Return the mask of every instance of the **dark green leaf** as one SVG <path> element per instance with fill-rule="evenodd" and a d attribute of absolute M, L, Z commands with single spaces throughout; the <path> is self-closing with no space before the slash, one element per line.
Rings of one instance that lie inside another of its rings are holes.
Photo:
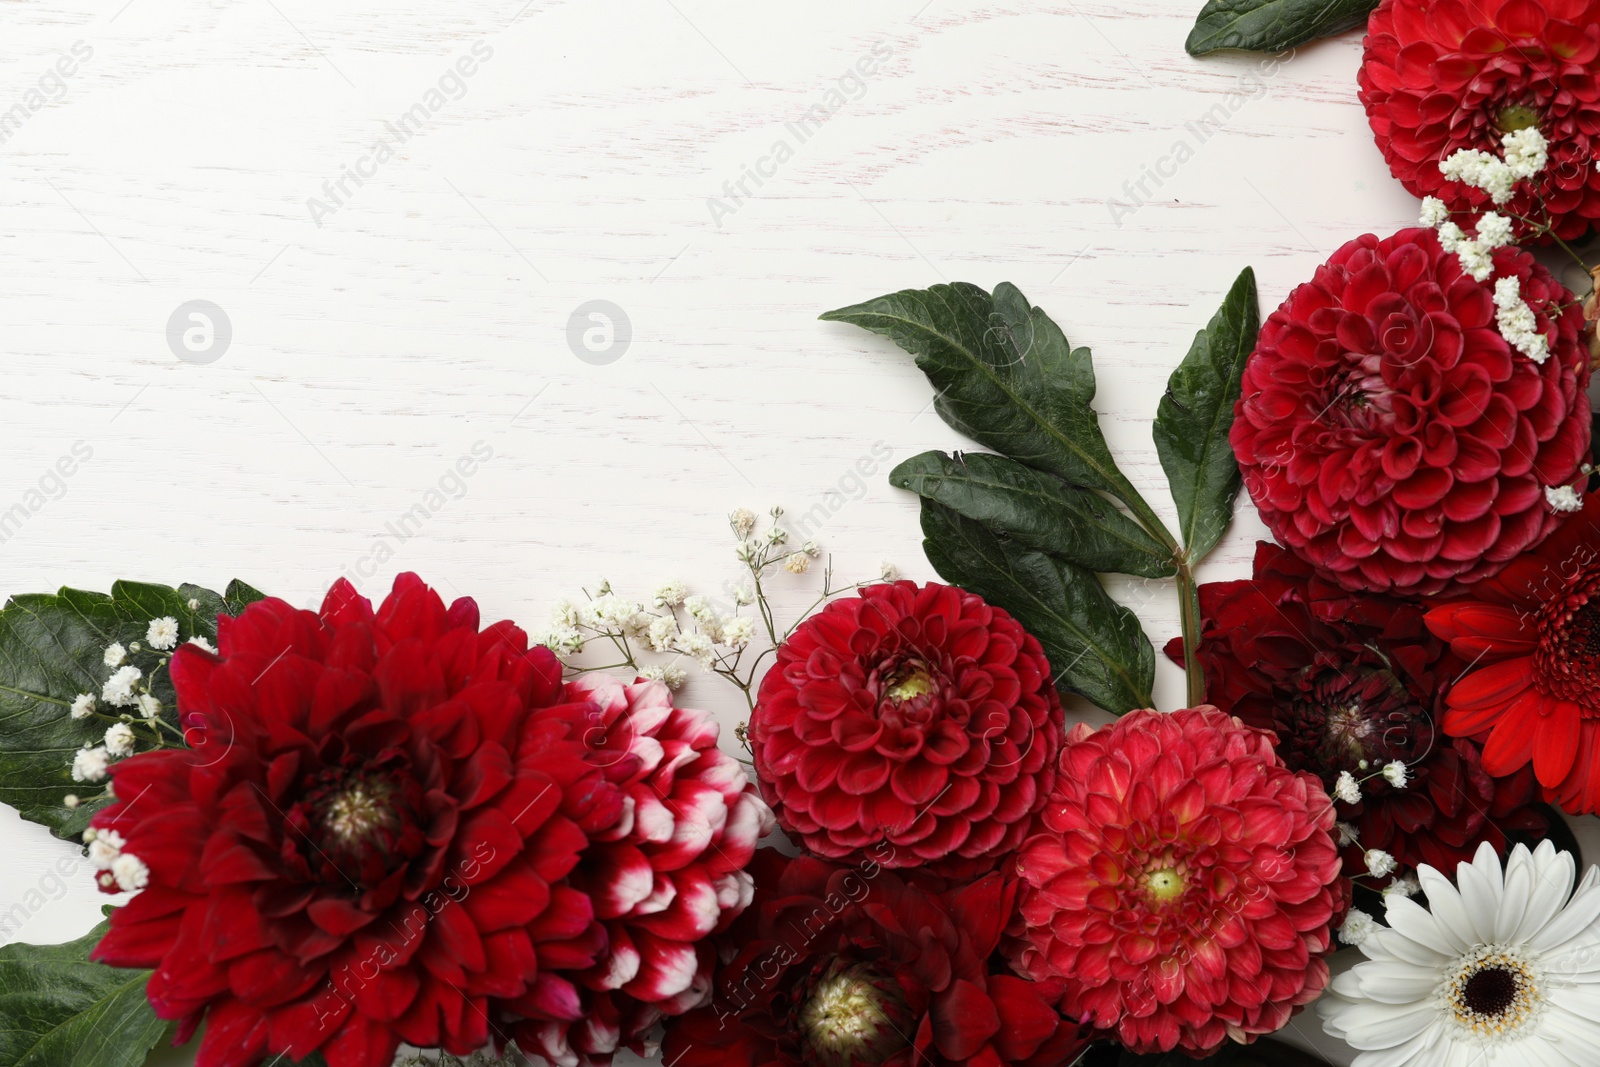
<path fill-rule="evenodd" d="M 0 949 L 0 1067 L 138 1067 L 165 1033 L 166 1025 L 151 1009 L 144 993 L 149 971 L 117 969 L 90 962 L 88 956 L 108 927 L 105 923 L 76 941 L 54 946 L 11 945 Z"/>
<path fill-rule="evenodd" d="M 1152 431 L 1158 454 L 1179 512 L 1181 537 L 1189 563 L 1197 563 L 1213 548 L 1231 522 L 1234 500 L 1240 487 L 1239 468 L 1228 439 L 1244 366 L 1256 343 L 1259 326 L 1258 298 L 1253 270 L 1246 267 L 1205 329 L 1198 333 L 1187 356 L 1170 377 L 1167 391 L 1160 402 Z"/>
<path fill-rule="evenodd" d="M 1067 484 L 1059 479 L 1002 456 L 977 453 L 948 455 L 932 450 L 907 459 L 890 472 L 889 483 L 938 502 L 967 517 L 1003 531 L 1021 543 L 1095 571 L 1111 571 L 1149 577 L 1167 577 L 1176 573 L 1171 553 L 1097 493 Z"/>
<path fill-rule="evenodd" d="M 1092 403 L 1097 388 L 1089 349 L 1072 349 L 1059 327 L 1009 283 L 1000 283 L 992 297 L 976 285 L 957 283 L 923 290 L 907 290 L 821 315 L 824 320 L 849 322 L 887 337 L 912 354 L 937 391 L 936 409 L 948 424 L 993 450 L 1079 486 L 1107 491 L 1153 522 L 1155 516 L 1116 465 L 1102 435 Z"/>
<path fill-rule="evenodd" d="M 923 548 L 931 564 L 945 580 L 969 590 L 1011 613 L 1042 644 L 1061 689 L 1072 691 L 1114 714 L 1151 706 L 1155 654 L 1134 613 L 1110 599 L 1092 572 L 1014 542 L 934 501 L 922 499 Z"/>
<path fill-rule="evenodd" d="M 1377 5 L 1377 0 L 1210 0 L 1201 11 L 1185 45 L 1189 54 L 1197 56 L 1224 49 L 1276 53 L 1365 24 L 1370 13 Z"/>
<path fill-rule="evenodd" d="M 109 595 L 65 588 L 54 594 L 23 594 L 12 598 L 0 612 L 0 801 L 16 807 L 25 819 L 46 825 L 61 838 L 77 839 L 91 815 L 106 803 L 101 787 L 72 782 L 70 771 L 76 750 L 100 743 L 108 724 L 104 719 L 71 720 L 67 711 L 80 692 L 98 696 L 111 671 L 103 662 L 104 649 L 114 641 L 129 647 L 145 640 L 149 620 L 169 614 L 179 621 L 181 640 L 200 635 L 216 643 L 216 616 L 235 603 L 196 586 L 178 588 L 118 581 Z M 175 723 L 175 698 L 167 672 L 153 670 L 159 660 L 149 652 L 130 653 L 130 662 L 144 670 L 155 696 L 163 702 L 168 723 Z M 62 800 L 69 792 L 84 796 L 77 809 L 67 809 Z"/>

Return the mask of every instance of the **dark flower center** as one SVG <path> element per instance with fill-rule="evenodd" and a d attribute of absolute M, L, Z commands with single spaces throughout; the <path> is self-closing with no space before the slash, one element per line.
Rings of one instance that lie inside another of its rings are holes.
<path fill-rule="evenodd" d="M 402 867 L 423 850 L 424 834 L 417 822 L 422 790 L 412 775 L 408 757 L 396 749 L 370 759 L 352 755 L 302 778 L 300 799 L 287 814 L 288 832 L 284 844 L 285 853 L 297 853 L 300 867 L 306 875 L 339 888 L 371 888 Z"/>
<path fill-rule="evenodd" d="M 1519 985 L 1517 978 L 1510 970 L 1498 966 L 1478 971 L 1467 980 L 1462 989 L 1461 1000 L 1466 1007 L 1478 1014 L 1488 1016 L 1497 1016 L 1505 1012 L 1515 1000 Z"/>
<path fill-rule="evenodd" d="M 1570 567 L 1550 579 L 1552 585 L 1560 585 L 1546 593 L 1553 596 L 1542 612 L 1538 624 L 1541 640 L 1536 658 L 1540 688 L 1556 697 L 1579 702 L 1586 717 L 1600 716 L 1600 562 L 1590 559 L 1586 571 L 1573 580 L 1566 579 Z"/>
<path fill-rule="evenodd" d="M 1284 760 L 1292 769 L 1313 772 L 1330 788 L 1342 770 L 1357 773 L 1396 759 L 1410 763 L 1432 743 L 1431 726 L 1409 691 L 1390 670 L 1373 665 L 1359 666 L 1345 665 L 1339 670 L 1316 664 L 1299 679 L 1299 696 L 1289 706 L 1280 706 L 1275 723 Z"/>
<path fill-rule="evenodd" d="M 804 1063 L 818 1067 L 845 1067 L 879 1065 L 910 1045 L 905 997 L 892 978 L 871 964 L 835 960 L 814 980 L 797 1013 Z"/>

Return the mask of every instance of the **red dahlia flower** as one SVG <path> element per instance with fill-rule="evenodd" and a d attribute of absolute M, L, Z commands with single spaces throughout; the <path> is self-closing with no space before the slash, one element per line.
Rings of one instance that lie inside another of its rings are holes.
<path fill-rule="evenodd" d="M 159 1016 L 180 1021 L 181 1041 L 207 1022 L 197 1067 L 251 1067 L 276 1054 L 299 1060 L 318 1050 L 332 1067 L 387 1067 L 400 1041 L 463 1055 L 505 1038 L 505 1028 L 563 1030 L 574 1022 L 575 985 L 614 991 L 592 997 L 596 1017 L 574 1027 L 570 1046 L 595 1049 L 649 1009 L 672 1010 L 699 972 L 683 973 L 683 942 L 740 905 L 716 861 L 696 866 L 702 834 L 716 806 L 698 788 L 705 782 L 726 798 L 726 775 L 697 732 L 674 715 L 618 730 L 615 707 L 594 704 L 585 690 L 563 690 L 558 660 L 508 622 L 479 631 L 477 607 L 467 598 L 446 605 L 414 575 L 403 575 L 378 611 L 341 580 L 317 614 L 267 599 L 220 623 L 217 656 L 185 645 L 171 664 L 181 715 L 196 747 L 134 756 L 112 768 L 119 801 L 94 819 L 148 884 L 113 919 L 95 957 L 112 965 L 155 968 L 147 993 Z M 620 974 L 624 948 L 609 937 L 642 913 L 630 844 L 659 858 L 674 847 L 683 878 L 644 873 L 659 914 L 655 941 L 636 938 L 637 972 L 620 989 L 594 976 Z M 670 813 L 640 817 L 639 782 L 653 782 Z M 714 903 L 701 892 L 700 876 L 713 878 Z"/>
<path fill-rule="evenodd" d="M 1014 861 L 1024 883 L 1013 953 L 1021 973 L 1061 982 L 1063 1015 L 1085 1017 L 1137 1052 L 1214 1049 L 1229 1039 L 1244 1043 L 1280 1028 L 1327 985 L 1332 924 L 1346 908 L 1348 887 L 1331 831 L 1336 821 L 1332 802 L 1314 775 L 1287 770 L 1274 753 L 1271 736 L 1208 706 L 1166 714 L 1138 710 L 1101 729 L 1075 726 L 1062 750 L 1056 788 L 1040 816 L 1041 830 L 1025 842 Z"/>
<path fill-rule="evenodd" d="M 874 856 L 885 867 L 906 867 L 946 861 L 945 872 L 980 873 L 1019 843 L 1052 784 L 1064 718 L 1042 647 L 1008 613 L 957 587 L 902 581 L 863 588 L 857 598 L 838 599 L 802 624 L 782 647 L 762 683 L 750 729 L 757 774 L 782 826 L 818 855 L 843 860 L 887 841 L 891 848 Z"/>
<path fill-rule="evenodd" d="M 991 963 L 1013 905 L 1017 885 L 997 871 L 959 889 L 921 872 L 889 873 L 870 859 L 851 869 L 807 857 L 791 859 L 763 849 L 752 866 L 757 878 L 756 904 L 734 925 L 711 1003 L 669 1024 L 662 1059 L 676 1067 L 1055 1067 L 1072 1062 L 1088 1043 L 1078 1023 L 1063 1019 L 1047 1001 L 1052 988 L 1028 982 Z"/>
<path fill-rule="evenodd" d="M 1504 852 L 1507 829 L 1542 829 L 1545 821 L 1530 805 L 1536 798 L 1531 775 L 1496 780 L 1482 770 L 1479 746 L 1466 739 L 1449 740 L 1439 735 L 1445 689 L 1464 667 L 1424 625 L 1424 611 L 1410 602 L 1375 594 L 1353 595 L 1319 577 L 1311 567 L 1277 545 L 1261 542 L 1257 547 L 1252 580 L 1202 584 L 1199 593 L 1203 622 L 1199 658 L 1205 674 L 1208 700 L 1247 724 L 1277 734 L 1277 752 L 1291 770 L 1313 773 L 1331 793 L 1341 771 L 1364 780 L 1359 803 L 1334 802 L 1340 818 L 1356 827 L 1359 843 L 1345 847 L 1345 874 L 1364 875 L 1363 850 L 1380 848 L 1408 868 L 1423 862 L 1444 871 L 1471 860 L 1481 840 Z M 1377 772 L 1395 760 L 1407 765 L 1404 787 L 1398 789 Z M 1167 655 L 1182 663 L 1181 638 L 1167 645 Z"/>
<path fill-rule="evenodd" d="M 1275 537 L 1347 589 L 1421 595 L 1490 575 L 1550 533 L 1562 520 L 1546 500 L 1545 489 L 1573 484 L 1590 447 L 1589 358 L 1579 336 L 1583 319 L 1570 294 L 1524 251 L 1505 247 L 1493 254 L 1497 277 L 1516 277 L 1551 351 L 1541 364 L 1512 349 L 1498 330 L 1492 285 L 1474 281 L 1428 229 L 1408 229 L 1382 241 L 1369 234 L 1347 243 L 1268 318 L 1246 367 L 1230 437 L 1251 496 Z"/>
<path fill-rule="evenodd" d="M 1453 210 L 1475 212 L 1489 209 L 1539 220 L 1547 209 L 1557 236 L 1569 239 L 1583 235 L 1600 216 L 1600 176 L 1595 169 L 1596 136 L 1600 134 L 1600 0 L 1398 0 L 1385 0 L 1371 15 L 1360 76 L 1361 98 L 1380 149 L 1393 174 L 1414 196 L 1438 196 Z M 1543 173 L 1520 183 L 1511 202 L 1496 208 L 1483 192 L 1442 176 L 1439 163 L 1461 149 L 1500 154 L 1503 134 L 1536 126 L 1549 143 L 1549 162 Z"/>
<path fill-rule="evenodd" d="M 1495 577 L 1472 586 L 1466 600 L 1428 612 L 1427 625 L 1475 668 L 1448 693 L 1444 729 L 1453 736 L 1487 737 L 1482 763 L 1491 775 L 1509 775 L 1531 763 L 1546 796 L 1572 815 L 1600 812 L 1600 498 L 1591 495 L 1583 511 L 1534 552 L 1515 561 Z"/>
<path fill-rule="evenodd" d="M 774 829 L 772 816 L 735 758 L 717 749 L 719 729 L 710 713 L 674 707 L 666 685 L 642 680 L 628 686 L 596 674 L 568 684 L 565 700 L 592 709 L 586 740 L 595 750 L 592 759 L 624 796 L 625 815 L 615 826 L 596 834 L 569 881 L 589 897 L 608 936 L 601 960 L 571 982 L 553 978 L 541 1013 L 510 1028 L 520 1048 L 562 1067 L 610 1062 L 610 1054 L 620 1047 L 641 1048 L 646 1034 L 660 1019 L 701 1006 L 710 994 L 716 956 L 708 938 L 728 925 L 751 901 L 752 879 L 745 871 L 760 838 Z"/>

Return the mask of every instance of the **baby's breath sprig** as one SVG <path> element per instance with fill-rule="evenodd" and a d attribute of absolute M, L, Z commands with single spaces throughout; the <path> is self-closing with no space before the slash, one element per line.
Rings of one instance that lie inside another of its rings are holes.
<path fill-rule="evenodd" d="M 180 729 L 163 717 L 164 706 L 153 690 L 162 672 L 168 669 L 173 654 L 182 638 L 180 623 L 170 615 L 150 620 L 143 641 L 132 641 L 127 645 L 114 641 L 105 647 L 100 661 L 109 673 L 97 693 L 79 693 L 67 711 L 72 720 L 97 720 L 107 725 L 100 745 L 84 745 L 74 754 L 71 771 L 73 781 L 94 785 L 107 780 L 111 763 L 151 749 L 188 747 Z M 194 634 L 188 641 L 210 651 L 215 651 L 204 636 Z M 78 807 L 85 798 L 71 793 L 63 799 L 69 809 Z"/>
<path fill-rule="evenodd" d="M 630 670 L 642 677 L 662 681 L 675 691 L 687 681 L 686 659 L 737 687 L 753 712 L 763 666 L 802 621 L 830 599 L 878 580 L 895 580 L 895 570 L 886 564 L 878 579 L 835 586 L 832 563 L 813 539 L 794 546 L 790 530 L 782 523 L 783 508 L 773 506 L 765 530 L 755 513 L 743 507 L 731 512 L 727 521 L 736 541 L 735 553 L 743 572 L 738 581 L 725 584 L 722 598 L 694 595 L 680 579 L 661 584 L 647 600 L 619 596 L 605 580 L 581 601 L 563 600 L 554 605 L 551 629 L 533 640 L 557 653 L 574 673 L 602 670 Z M 820 559 L 823 583 L 817 597 L 787 626 L 781 625 L 769 595 L 770 584 L 782 575 L 806 575 Z M 614 661 L 595 665 L 572 662 L 597 642 L 608 644 Z M 742 723 L 735 735 L 748 746 Z"/>

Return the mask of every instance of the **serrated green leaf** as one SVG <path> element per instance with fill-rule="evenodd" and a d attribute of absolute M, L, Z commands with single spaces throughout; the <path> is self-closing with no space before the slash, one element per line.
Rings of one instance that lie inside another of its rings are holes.
<path fill-rule="evenodd" d="M 0 1067 L 138 1067 L 165 1033 L 167 1024 L 155 1016 L 146 999 L 145 988 L 150 971 L 111 968 L 89 961 L 89 954 L 108 928 L 103 923 L 85 937 L 62 945 L 38 946 L 19 944 L 0 948 Z"/>
<path fill-rule="evenodd" d="M 906 290 L 822 315 L 823 320 L 848 322 L 887 337 L 911 353 L 938 392 L 934 407 L 949 425 L 993 450 L 1080 487 L 1103 490 L 1127 504 L 1151 533 L 1159 536 L 1160 522 L 1117 466 L 1104 439 L 1092 403 L 1097 389 L 1090 350 L 1072 348 L 1059 327 L 1009 282 L 997 286 L 993 296 L 972 284 L 956 283 L 923 290 Z"/>
<path fill-rule="evenodd" d="M 1198 56 L 1225 49 L 1276 53 L 1365 24 L 1378 0 L 1210 0 L 1201 11 L 1185 45 L 1189 54 Z"/>
<path fill-rule="evenodd" d="M 1021 543 L 1095 571 L 1107 571 L 1150 577 L 1167 577 L 1176 573 L 1171 553 L 1099 495 L 1002 456 L 978 453 L 948 455 L 932 450 L 907 459 L 890 472 L 890 484 L 938 502 L 965 516 L 1004 532 Z"/>
<path fill-rule="evenodd" d="M 1257 291 L 1253 271 L 1246 267 L 1205 329 L 1197 333 L 1190 351 L 1171 376 L 1151 432 L 1179 514 L 1180 534 L 1189 564 L 1196 564 L 1211 551 L 1232 520 L 1233 504 L 1241 483 L 1239 468 L 1228 438 L 1245 364 L 1255 345 L 1260 326 Z"/>
<path fill-rule="evenodd" d="M 983 525 L 925 497 L 921 507 L 925 555 L 944 580 L 971 591 L 1012 614 L 1042 644 L 1060 688 L 1083 696 L 1100 707 L 1117 714 L 1152 706 L 1154 652 L 1135 615 L 1111 599 L 1092 572 L 1000 536 Z"/>
<path fill-rule="evenodd" d="M 92 815 L 107 802 L 99 787 L 71 781 L 70 770 L 77 749 L 99 744 L 108 725 L 105 719 L 72 720 L 67 711 L 80 692 L 98 696 L 111 671 L 103 662 L 105 647 L 116 641 L 131 649 L 133 642 L 144 642 L 149 621 L 169 614 L 179 621 L 181 640 L 198 635 L 216 643 L 216 614 L 230 605 L 223 597 L 195 586 L 171 587 L 118 581 L 110 595 L 65 588 L 54 594 L 24 594 L 13 597 L 0 612 L 0 802 L 14 806 L 25 819 L 48 826 L 57 836 L 76 840 Z M 175 698 L 167 672 L 153 670 L 156 660 L 147 652 L 130 653 L 132 663 L 144 669 L 154 695 L 163 702 L 165 719 L 175 726 Z M 69 792 L 83 796 L 83 804 L 71 810 L 62 801 Z"/>

